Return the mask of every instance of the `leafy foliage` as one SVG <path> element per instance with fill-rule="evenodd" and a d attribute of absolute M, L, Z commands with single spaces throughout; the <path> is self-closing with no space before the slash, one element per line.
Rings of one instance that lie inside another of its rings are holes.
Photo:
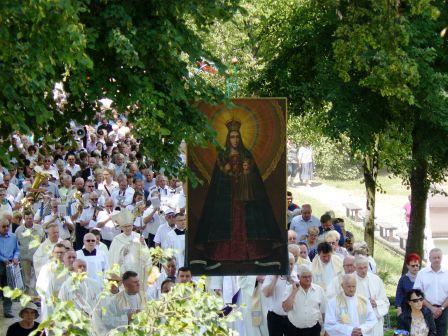
<path fill-rule="evenodd" d="M 0 84 L 0 129 L 2 134 L 10 134 L 14 128 L 26 134 L 33 130 L 37 138 L 45 136 L 48 141 L 54 141 L 64 132 L 69 120 L 91 121 L 97 106 L 97 100 L 106 96 L 114 100 L 114 107 L 120 112 L 130 110 L 129 120 L 133 123 L 135 135 L 141 140 L 144 153 L 154 159 L 170 173 L 178 175 L 181 165 L 178 156 L 178 148 L 182 139 L 191 144 L 203 144 L 213 140 L 214 131 L 207 125 L 206 119 L 195 106 L 195 102 L 204 101 L 214 103 L 221 102 L 224 97 L 222 92 L 189 71 L 189 66 L 204 57 L 211 57 L 209 52 L 205 50 L 196 31 L 205 30 L 216 20 L 228 20 L 238 8 L 238 0 L 201 2 L 197 1 L 88 1 L 80 0 L 59 2 L 42 0 L 20 2 L 8 1 L 0 6 L 0 39 L 1 43 L 0 62 L 3 75 Z M 64 87 L 68 94 L 68 101 L 62 112 L 58 112 L 51 94 L 54 84 L 64 79 Z M 5 136 L 4 149 L 9 145 Z"/>

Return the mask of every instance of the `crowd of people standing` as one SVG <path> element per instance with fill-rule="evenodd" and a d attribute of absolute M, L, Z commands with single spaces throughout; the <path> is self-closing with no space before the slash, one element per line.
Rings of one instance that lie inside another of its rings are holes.
<path fill-rule="evenodd" d="M 26 335 L 37 327 L 36 318 L 46 319 L 54 310 L 53 297 L 73 301 L 78 310 L 92 318 L 95 335 L 106 335 L 108 331 L 128 324 L 149 300 L 156 300 L 169 291 L 174 284 L 195 282 L 190 270 L 185 264 L 186 197 L 181 180 L 167 176 L 139 152 L 139 141 L 132 136 L 132 126 L 123 114 L 98 112 L 94 123 L 77 129 L 81 135 L 70 145 L 50 144 L 16 133 L 12 135 L 11 155 L 15 156 L 7 168 L 0 166 L 0 286 L 7 286 L 7 267 L 21 265 L 26 293 L 35 299 L 20 311 L 21 321 L 11 325 L 8 335 Z M 288 243 L 290 275 L 207 277 L 207 290 L 222 297 L 226 308 L 236 306 L 243 318 L 232 323 L 231 327 L 243 335 L 278 335 L 381 336 L 384 332 L 384 318 L 390 309 L 383 281 L 377 274 L 377 265 L 369 253 L 366 242 L 354 241 L 354 235 L 345 229 L 344 220 L 330 212 L 316 218 L 309 204 L 295 205 L 292 193 L 288 192 Z M 398 309 L 400 328 L 418 336 L 447 335 L 448 273 L 440 265 L 442 252 L 434 248 L 430 254 L 430 265 L 420 270 L 421 260 L 416 254 L 407 258 L 409 272 L 399 280 L 395 305 Z M 149 248 L 158 246 L 175 252 L 162 269 L 159 277 L 149 280 L 148 276 L 152 268 Z M 298 155 L 302 175 L 306 183 L 312 180 L 312 153 L 306 145 Z M 3 314 L 5 318 L 14 318 L 11 300 L 3 296 Z M 99 297 L 105 281 L 111 282 L 110 295 L 105 298 Z M 86 273 L 87 277 L 74 287 L 72 274 Z M 291 166 L 291 173 L 295 173 L 298 166 Z M 59 277 L 61 269 L 68 270 Z"/>

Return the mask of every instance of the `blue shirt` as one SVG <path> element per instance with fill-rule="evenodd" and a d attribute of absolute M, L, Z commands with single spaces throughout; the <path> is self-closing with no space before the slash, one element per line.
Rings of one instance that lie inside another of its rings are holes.
<path fill-rule="evenodd" d="M 399 280 L 397 287 L 396 293 L 395 304 L 396 307 L 402 307 L 403 309 L 406 293 L 412 289 L 413 289 L 414 283 L 407 275 L 403 275 Z"/>
<path fill-rule="evenodd" d="M 17 238 L 15 234 L 13 233 L 9 233 L 9 232 L 5 235 L 0 235 L 0 260 L 1 262 L 10 261 L 14 259 L 19 259 L 20 250 L 19 247 Z"/>
<path fill-rule="evenodd" d="M 345 240 L 345 238 L 342 232 L 342 231 L 341 227 L 337 224 L 332 224 L 332 229 L 330 230 L 334 230 L 336 231 L 340 234 L 340 238 L 338 244 L 340 246 L 344 246 Z M 319 226 L 319 235 L 321 235 L 325 233 L 325 232 L 322 226 Z"/>
<path fill-rule="evenodd" d="M 308 234 L 308 229 L 311 227 L 319 227 L 320 225 L 320 220 L 314 216 L 311 216 L 309 220 L 307 221 L 304 220 L 302 215 L 297 215 L 299 216 L 294 217 L 291 222 L 290 229 L 295 231 L 297 234 L 297 239 L 298 241 L 302 240 L 302 236 L 304 236 Z"/>

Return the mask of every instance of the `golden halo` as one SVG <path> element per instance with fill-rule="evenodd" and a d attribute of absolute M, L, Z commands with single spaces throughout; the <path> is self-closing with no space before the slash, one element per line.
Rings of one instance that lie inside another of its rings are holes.
<path fill-rule="evenodd" d="M 214 106 L 202 104 L 199 107 L 207 116 L 212 127 L 217 133 L 216 139 L 220 147 L 225 148 L 225 144 L 228 131 L 226 124 L 233 119 L 241 123 L 240 130 L 241 137 L 244 145 L 251 153 L 263 179 L 265 181 L 276 167 L 285 149 L 285 114 L 280 105 L 278 99 L 268 99 L 237 99 L 233 100 L 234 106 L 228 107 L 224 105 Z M 210 145 L 206 148 L 195 147 L 189 150 L 189 156 L 199 171 L 202 178 L 206 180 L 210 183 L 211 177 L 217 158 L 217 150 Z"/>

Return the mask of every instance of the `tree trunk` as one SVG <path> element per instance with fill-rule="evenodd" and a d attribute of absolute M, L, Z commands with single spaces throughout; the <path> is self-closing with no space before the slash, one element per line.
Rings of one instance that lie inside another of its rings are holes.
<path fill-rule="evenodd" d="M 365 222 L 364 239 L 368 246 L 370 255 L 374 256 L 374 242 L 375 220 L 375 210 L 376 192 L 379 161 L 379 136 L 376 136 L 373 149 L 370 153 L 364 153 L 363 160 L 363 172 L 366 191 L 366 211 Z"/>
<path fill-rule="evenodd" d="M 416 253 L 423 258 L 424 231 L 426 223 L 426 207 L 429 189 L 428 172 L 428 164 L 423 150 L 420 145 L 418 133 L 417 135 L 418 130 L 414 129 L 413 132 L 413 141 L 412 145 L 413 167 L 410 176 L 411 198 L 411 218 L 406 247 L 406 256 L 411 253 Z M 404 262 L 403 269 L 403 273 L 408 271 Z"/>

